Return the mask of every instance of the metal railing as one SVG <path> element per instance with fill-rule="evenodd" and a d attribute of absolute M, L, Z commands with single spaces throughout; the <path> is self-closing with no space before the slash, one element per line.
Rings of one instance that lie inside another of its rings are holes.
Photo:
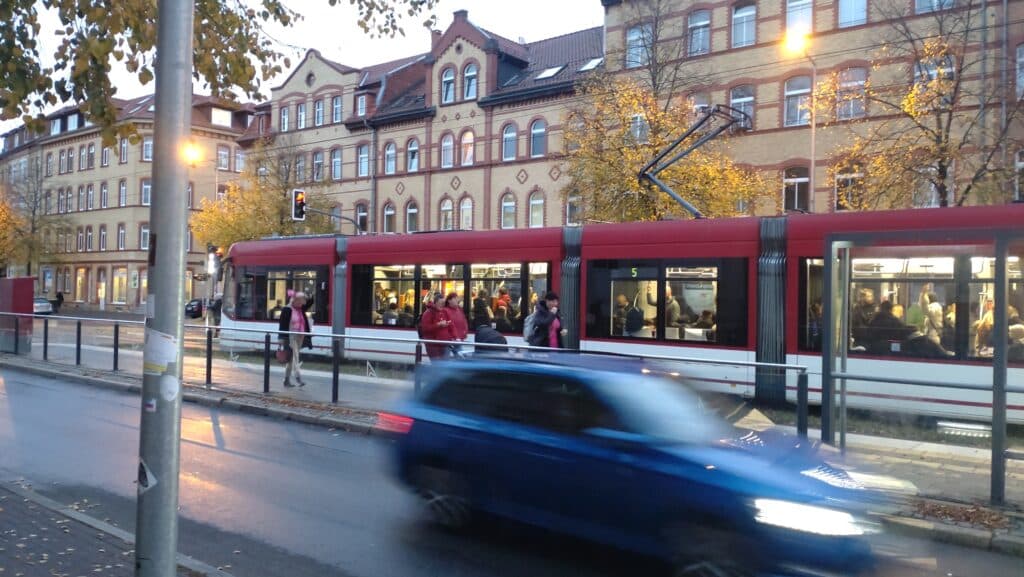
<path fill-rule="evenodd" d="M 454 343 L 474 351 L 479 349 L 518 353 L 580 352 L 587 354 L 691 364 L 763 369 L 797 373 L 797 433 L 806 439 L 808 428 L 808 372 L 806 367 L 799 365 L 691 357 L 629 353 L 610 353 L 594 351 L 578 351 L 520 344 L 496 344 L 465 341 L 450 341 L 412 338 L 283 331 L 237 327 L 226 327 L 186 324 L 182 327 L 187 331 L 204 331 L 205 383 L 209 388 L 213 383 L 214 334 L 223 332 L 262 335 L 263 393 L 269 393 L 272 361 L 274 354 L 274 342 L 284 336 L 299 336 L 330 340 L 331 378 L 331 403 L 339 403 L 341 379 L 342 344 L 356 341 L 407 346 L 415 351 L 415 365 L 422 363 L 424 345 L 450 346 Z M 145 326 L 145 321 L 113 321 L 106 319 L 58 316 L 52 319 L 63 321 L 67 320 L 76 322 L 75 365 L 81 365 L 82 323 L 101 323 L 113 324 L 114 348 L 112 370 L 118 371 L 119 326 Z M 16 328 L 20 319 L 41 319 L 43 323 L 43 358 L 47 361 L 50 316 L 12 313 L 0 313 L 0 318 L 13 316 Z M 414 380 L 414 388 L 418 391 L 420 384 L 418 378 Z M 394 351 L 381 351 L 383 355 Z"/>

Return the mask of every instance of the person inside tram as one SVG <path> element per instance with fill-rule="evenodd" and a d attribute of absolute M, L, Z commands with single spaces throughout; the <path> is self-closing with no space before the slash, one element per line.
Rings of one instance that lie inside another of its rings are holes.
<path fill-rule="evenodd" d="M 935 343 L 941 345 L 941 338 L 943 333 L 944 321 L 943 306 L 939 301 L 937 295 L 932 291 L 933 285 L 929 282 L 922 291 L 920 298 L 920 305 L 924 314 L 924 322 L 922 330 L 926 337 Z"/>
<path fill-rule="evenodd" d="M 389 326 L 397 326 L 399 323 L 398 305 L 396 301 L 393 301 L 388 304 L 388 309 L 384 312 L 383 319 L 383 324 Z"/>
<path fill-rule="evenodd" d="M 626 296 L 620 293 L 615 298 L 615 309 L 613 313 L 612 326 L 614 336 L 622 336 L 625 331 L 627 313 L 630 307 L 630 303 Z"/>
<path fill-rule="evenodd" d="M 475 327 L 483 325 L 490 325 L 494 316 L 492 309 L 490 307 L 490 300 L 488 291 L 484 288 L 480 288 L 472 299 L 471 320 L 471 326 Z"/>
<path fill-rule="evenodd" d="M 666 285 L 665 292 L 665 319 L 666 327 L 680 327 L 693 321 L 697 315 L 688 305 L 685 301 L 677 300 L 674 296 L 670 285 Z M 648 284 L 647 293 L 647 301 L 650 306 L 657 306 L 657 297 L 653 293 L 652 284 Z"/>
<path fill-rule="evenodd" d="M 862 288 L 858 291 L 856 303 L 850 313 L 851 317 L 851 333 L 857 346 L 862 346 L 867 347 L 870 343 L 870 336 L 868 330 L 868 326 L 875 315 L 877 310 L 874 292 L 871 288 Z"/>
<path fill-rule="evenodd" d="M 695 323 L 694 322 L 693 328 L 704 329 L 710 329 L 714 328 L 715 322 L 714 315 L 711 310 L 703 310 Z"/>
<path fill-rule="evenodd" d="M 282 307 L 282 300 L 277 300 L 274 308 L 270 309 L 270 315 L 271 319 L 276 320 L 280 318 Z"/>
<path fill-rule="evenodd" d="M 880 305 L 878 311 L 871 320 L 867 328 L 868 342 L 865 346 L 868 352 L 874 354 L 890 354 L 893 350 L 893 343 L 901 343 L 910 337 L 917 330 L 913 327 L 909 327 L 893 313 L 895 306 L 891 301 L 883 301 Z"/>
<path fill-rule="evenodd" d="M 415 323 L 415 316 L 413 313 L 413 306 L 410 304 L 406 304 L 401 310 L 398 315 L 398 325 L 404 327 L 413 327 Z"/>
<path fill-rule="evenodd" d="M 387 294 L 380 282 L 374 282 L 374 297 L 373 310 L 382 315 L 386 311 L 387 301 Z"/>
<path fill-rule="evenodd" d="M 511 333 L 516 331 L 512 323 L 508 317 L 507 308 L 499 305 L 496 310 L 494 320 L 496 330 L 503 333 Z"/>

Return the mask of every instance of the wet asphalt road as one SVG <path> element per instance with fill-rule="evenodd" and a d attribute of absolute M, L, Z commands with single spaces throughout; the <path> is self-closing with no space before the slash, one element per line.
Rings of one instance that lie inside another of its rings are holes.
<path fill-rule="evenodd" d="M 657 575 L 664 569 L 653 561 L 526 528 L 503 524 L 461 535 L 448 534 L 425 523 L 415 500 L 388 478 L 386 443 L 376 438 L 187 404 L 183 411 L 179 550 L 235 575 L 256 577 L 331 575 L 362 577 L 407 577 L 432 575 L 516 577 Z M 135 472 L 138 450 L 139 398 L 0 368 L 0 482 L 24 479 L 36 490 L 63 503 L 77 503 L 87 513 L 132 531 L 135 514 Z M 907 564 L 896 573 L 901 576 L 1020 577 L 1024 572 L 1024 560 L 954 547 L 893 537 L 891 543 Z"/>

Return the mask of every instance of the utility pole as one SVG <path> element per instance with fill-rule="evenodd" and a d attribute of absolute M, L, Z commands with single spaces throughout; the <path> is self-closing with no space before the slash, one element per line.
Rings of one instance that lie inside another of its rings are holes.
<path fill-rule="evenodd" d="M 150 273 L 146 314 L 136 532 L 135 575 L 139 577 L 174 577 L 177 572 L 178 523 L 177 518 L 180 432 L 183 316 L 185 253 L 187 167 L 181 156 L 190 134 L 192 93 L 193 0 L 158 0 L 153 180 L 154 187 L 150 221 L 152 225 L 148 259 Z"/>

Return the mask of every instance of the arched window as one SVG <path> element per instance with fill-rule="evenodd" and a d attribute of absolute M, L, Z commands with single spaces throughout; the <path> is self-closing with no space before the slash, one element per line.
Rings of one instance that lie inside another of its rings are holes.
<path fill-rule="evenodd" d="M 799 76 L 787 80 L 785 84 L 785 103 L 784 126 L 793 126 L 809 124 L 810 114 L 809 106 L 811 89 L 811 80 L 809 76 Z"/>
<path fill-rule="evenodd" d="M 340 148 L 335 148 L 330 151 L 331 173 L 332 180 L 340 180 L 342 177 L 342 152 Z"/>
<path fill-rule="evenodd" d="M 441 168 L 451 168 L 454 164 L 454 157 L 453 153 L 454 143 L 454 137 L 450 134 L 446 134 L 441 141 Z"/>
<path fill-rule="evenodd" d="M 470 62 L 464 69 L 463 78 L 464 96 L 464 100 L 472 100 L 477 98 L 477 74 L 478 70 L 476 65 Z"/>
<path fill-rule="evenodd" d="M 108 208 L 109 204 L 109 190 L 107 181 L 100 184 L 100 208 Z"/>
<path fill-rule="evenodd" d="M 517 151 L 517 135 L 516 126 L 509 124 L 504 127 L 502 134 L 502 161 L 512 161 L 516 159 Z"/>
<path fill-rule="evenodd" d="M 99 238 L 98 251 L 107 251 L 107 230 L 105 225 L 101 225 L 99 228 Z"/>
<path fill-rule="evenodd" d="M 390 175 L 395 174 L 397 161 L 397 149 L 395 143 L 389 143 L 385 146 L 384 155 L 384 173 Z"/>
<path fill-rule="evenodd" d="M 419 230 L 418 221 L 418 206 L 414 201 L 410 201 L 406 207 L 406 233 L 414 233 Z"/>
<path fill-rule="evenodd" d="M 407 147 L 407 172 L 417 172 L 419 168 L 419 144 L 416 138 L 409 140 Z"/>
<path fill-rule="evenodd" d="M 530 154 L 532 158 L 542 157 L 546 155 L 547 144 L 546 135 L 546 122 L 542 119 L 538 119 L 531 124 L 530 135 Z"/>
<path fill-rule="evenodd" d="M 453 230 L 453 200 L 445 198 L 441 203 L 440 208 L 440 229 L 444 231 Z"/>
<path fill-rule="evenodd" d="M 118 206 L 123 207 L 127 205 L 127 187 L 126 180 L 123 179 L 119 181 L 118 188 Z"/>
<path fill-rule="evenodd" d="M 474 135 L 472 131 L 467 131 L 462 135 L 460 144 L 461 166 L 471 166 L 474 162 Z"/>
<path fill-rule="evenodd" d="M 543 193 L 539 191 L 534 191 L 529 198 L 529 228 L 538 228 L 544 226 L 544 197 Z"/>
<path fill-rule="evenodd" d="M 93 251 L 93 237 L 94 239 L 93 231 L 93 227 L 89 225 L 86 229 L 86 240 L 85 251 Z"/>
<path fill-rule="evenodd" d="M 94 187 L 92 184 L 88 184 L 86 189 L 87 203 L 87 209 L 91 210 L 95 209 L 95 196 Z"/>
<path fill-rule="evenodd" d="M 448 104 L 454 102 L 455 86 L 455 71 L 451 68 L 447 68 L 442 72 L 441 91 L 441 100 L 442 104 Z"/>
<path fill-rule="evenodd" d="M 755 94 L 753 85 L 742 85 L 733 88 L 730 92 L 730 106 L 736 110 L 745 113 L 747 118 L 741 120 L 744 128 L 753 129 L 754 113 L 754 96 Z"/>
<path fill-rule="evenodd" d="M 391 233 L 395 232 L 395 207 L 389 202 L 383 207 L 383 233 Z"/>
<path fill-rule="evenodd" d="M 368 212 L 365 204 L 357 204 L 355 208 L 355 219 L 360 233 L 366 233 L 368 229 Z"/>
<path fill-rule="evenodd" d="M 809 172 L 807 168 L 801 167 L 791 167 L 784 170 L 784 209 L 788 211 L 792 210 L 805 211 L 809 210 Z"/>
<path fill-rule="evenodd" d="M 467 197 L 460 202 L 459 212 L 460 210 L 460 221 L 459 228 L 462 230 L 473 230 L 473 202 L 471 198 Z"/>
<path fill-rule="evenodd" d="M 501 218 L 500 227 L 503 229 L 514 229 L 516 226 L 516 204 L 514 196 L 510 193 L 506 193 L 501 200 Z"/>

